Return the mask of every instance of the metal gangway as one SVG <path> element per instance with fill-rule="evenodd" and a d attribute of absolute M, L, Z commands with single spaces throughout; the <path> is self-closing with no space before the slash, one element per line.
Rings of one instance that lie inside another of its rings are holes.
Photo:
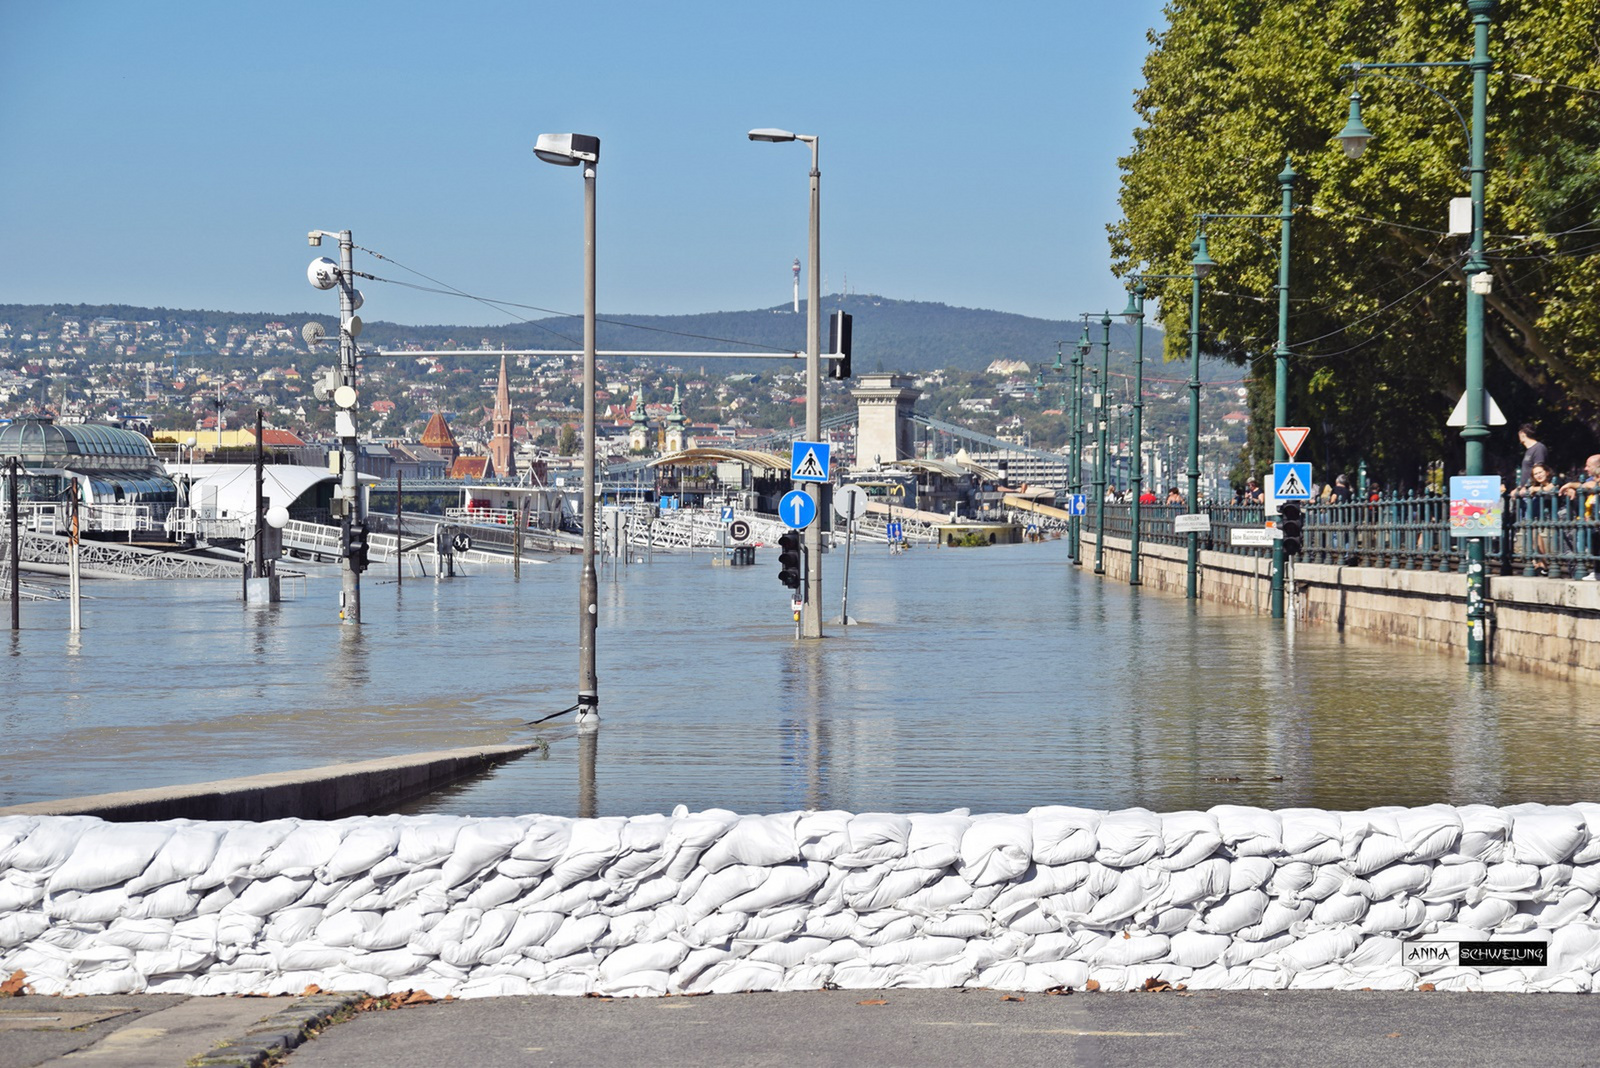
<path fill-rule="evenodd" d="M 705 509 L 665 509 L 657 514 L 653 505 L 632 509 L 625 507 L 606 508 L 602 517 L 602 542 L 609 551 L 616 551 L 620 536 L 631 547 L 667 550 L 706 548 L 720 548 L 727 543 L 727 522 L 723 521 L 721 508 Z M 772 544 L 788 529 L 774 515 L 735 509 L 732 518 L 745 521 L 750 527 L 748 542 Z"/>
<path fill-rule="evenodd" d="M 303 553 L 319 558 L 338 559 L 342 551 L 342 532 L 340 527 L 291 519 L 282 530 L 285 550 Z M 385 560 L 392 563 L 402 545 L 411 546 L 417 541 L 417 537 L 372 531 L 367 534 L 368 558 L 370 562 Z M 512 560 L 508 554 L 474 548 L 453 553 L 457 565 L 508 566 Z M 429 551 L 413 549 L 412 553 Z"/>
<path fill-rule="evenodd" d="M 239 563 L 193 555 L 179 548 L 160 549 L 134 545 L 80 539 L 80 563 L 82 576 L 91 578 L 237 578 L 241 572 Z M 65 535 L 23 532 L 19 536 L 19 554 L 25 569 L 50 574 L 64 575 L 68 573 L 71 551 L 69 538 Z M 0 544 L 8 553 L 9 544 L 4 534 L 0 531 Z"/>

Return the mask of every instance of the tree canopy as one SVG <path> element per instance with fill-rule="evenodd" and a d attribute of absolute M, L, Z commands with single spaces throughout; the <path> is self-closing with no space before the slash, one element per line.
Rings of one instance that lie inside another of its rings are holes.
<path fill-rule="evenodd" d="M 1109 228 L 1118 271 L 1186 274 L 1199 214 L 1277 214 L 1279 174 L 1288 158 L 1297 172 L 1290 286 L 1290 421 L 1312 427 L 1312 456 L 1330 472 L 1364 459 L 1391 480 L 1412 483 L 1431 460 L 1458 471 L 1463 447 L 1444 419 L 1463 392 L 1466 237 L 1446 234 L 1448 201 L 1467 195 L 1471 75 L 1465 68 L 1408 70 L 1406 78 L 1359 78 L 1364 122 L 1376 135 L 1361 159 L 1348 160 L 1335 141 L 1354 82 L 1342 63 L 1449 61 L 1471 58 L 1472 26 L 1465 2 L 1338 0 L 1172 0 L 1165 30 L 1152 34 L 1133 152 L 1122 159 L 1121 221 Z M 1528 0 L 1496 8 L 1491 27 L 1487 135 L 1486 243 L 1495 281 L 1486 310 L 1486 385 L 1511 422 L 1490 439 L 1490 462 L 1502 467 L 1519 452 L 1511 432 L 1520 421 L 1539 423 L 1560 465 L 1576 469 L 1600 439 L 1600 47 L 1600 0 Z M 1253 469 L 1270 460 L 1279 222 L 1273 218 L 1208 221 L 1209 252 L 1220 266 L 1202 285 L 1203 349 L 1252 368 Z M 1155 281 L 1170 359 L 1187 352 L 1188 282 Z"/>

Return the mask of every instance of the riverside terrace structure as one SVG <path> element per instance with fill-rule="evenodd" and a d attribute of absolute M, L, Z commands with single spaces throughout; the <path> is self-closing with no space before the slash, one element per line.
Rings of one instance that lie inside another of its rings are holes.
<path fill-rule="evenodd" d="M 78 483 L 80 508 L 86 509 L 89 529 L 135 529 L 126 524 L 137 519 L 158 525 L 177 502 L 178 487 L 157 456 L 150 440 L 135 431 L 104 424 L 59 424 L 45 418 L 24 418 L 0 428 L 0 462 L 15 457 L 22 468 L 18 488 L 19 509 L 60 514 L 70 502 L 70 484 Z"/>

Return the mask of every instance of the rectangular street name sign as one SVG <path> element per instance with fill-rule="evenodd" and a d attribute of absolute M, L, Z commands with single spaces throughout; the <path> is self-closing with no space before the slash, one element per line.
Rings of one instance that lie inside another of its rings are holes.
<path fill-rule="evenodd" d="M 1238 527 L 1230 530 L 1230 543 L 1235 546 L 1272 546 L 1274 531 L 1268 528 Z"/>
<path fill-rule="evenodd" d="M 1205 533 L 1210 531 L 1209 515 L 1204 513 L 1178 515 L 1174 517 L 1174 533 Z"/>

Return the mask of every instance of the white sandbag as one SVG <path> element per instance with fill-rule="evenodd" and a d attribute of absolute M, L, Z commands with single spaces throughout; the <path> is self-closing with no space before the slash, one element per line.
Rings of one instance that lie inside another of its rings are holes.
<path fill-rule="evenodd" d="M 796 905 L 788 908 L 773 910 L 749 917 L 738 932 L 734 940 L 737 949 L 783 940 L 801 931 L 807 922 L 809 911 L 804 905 Z"/>
<path fill-rule="evenodd" d="M 126 888 L 130 894 L 141 895 L 153 889 L 181 880 L 187 880 L 203 874 L 214 859 L 217 851 L 227 832 L 226 824 L 194 824 L 188 821 L 172 821 L 170 835 L 142 873 L 128 881 Z"/>
<path fill-rule="evenodd" d="M 1272 858 L 1257 856 L 1246 856 L 1235 859 L 1229 866 L 1227 892 L 1238 893 L 1246 890 L 1263 888 L 1276 872 L 1276 866 Z"/>
<path fill-rule="evenodd" d="M 26 837 L 11 846 L 8 866 L 26 872 L 52 873 L 72 855 L 82 836 L 92 830 L 106 827 L 99 819 L 93 817 L 71 816 L 29 821 Z"/>
<path fill-rule="evenodd" d="M 998 884 L 975 892 L 971 883 L 957 875 L 947 875 L 923 889 L 902 899 L 898 907 L 904 911 L 936 916 L 951 908 L 978 909 L 984 908 L 998 897 L 1004 888 Z"/>
<path fill-rule="evenodd" d="M 816 936 L 798 935 L 794 937 L 757 945 L 748 953 L 749 959 L 773 963 L 789 970 L 808 961 L 812 955 L 821 951 L 833 944 L 827 940 Z"/>
<path fill-rule="evenodd" d="M 1420 863 L 1398 863 L 1372 873 L 1366 880 L 1375 899 L 1385 899 L 1401 894 L 1414 894 L 1430 886 L 1434 870 L 1432 865 Z"/>
<path fill-rule="evenodd" d="M 1026 964 L 1021 989 L 1029 991 L 1039 991 L 1063 988 L 1077 990 L 1084 988 L 1090 974 L 1089 967 L 1085 962 L 1073 960 L 1058 960 Z"/>
<path fill-rule="evenodd" d="M 1029 967 L 1018 960 L 1005 960 L 981 970 L 975 980 L 977 985 L 991 989 L 1016 991 L 1025 989 Z"/>
<path fill-rule="evenodd" d="M 463 817 L 431 815 L 408 818 L 400 824 L 400 831 L 395 853 L 396 859 L 413 869 L 438 866 L 452 855 L 459 833 L 472 821 Z"/>
<path fill-rule="evenodd" d="M 1510 919 L 1517 911 L 1517 903 L 1500 898 L 1491 897 L 1480 900 L 1477 904 L 1462 906 L 1455 915 L 1459 923 L 1482 932 L 1492 931 Z"/>
<path fill-rule="evenodd" d="M 1483 886 L 1488 866 L 1481 861 L 1472 860 L 1465 863 L 1434 866 L 1428 885 L 1421 889 L 1418 894 L 1425 902 L 1458 901 L 1465 900 L 1469 890 Z"/>
<path fill-rule="evenodd" d="M 991 922 L 983 913 L 962 911 L 925 922 L 922 931 L 929 936 L 956 937 L 966 939 L 985 936 L 991 933 Z"/>
<path fill-rule="evenodd" d="M 1341 894 L 1333 895 L 1322 901 L 1317 902 L 1311 913 L 1311 920 L 1318 924 L 1328 925 L 1335 924 L 1352 924 L 1361 920 L 1367 913 L 1371 906 L 1370 900 L 1363 894 Z"/>
<path fill-rule="evenodd" d="M 165 949 L 170 942 L 174 923 L 170 920 L 140 920 L 118 919 L 96 937 L 98 941 L 114 946 L 119 946 L 131 950 L 151 951 Z"/>
<path fill-rule="evenodd" d="M 1483 880 L 1483 886 L 1488 893 L 1513 900 L 1526 899 L 1526 895 L 1519 896 L 1519 892 L 1531 890 L 1539 886 L 1540 876 L 1538 867 L 1532 864 L 1509 862 L 1488 865 Z"/>
<path fill-rule="evenodd" d="M 1283 852 L 1281 821 L 1275 813 L 1260 808 L 1226 805 L 1219 805 L 1207 810 L 1217 821 L 1218 830 L 1224 846 L 1236 856 L 1269 856 Z"/>
<path fill-rule="evenodd" d="M 1457 850 L 1463 831 L 1463 825 L 1460 813 L 1453 807 L 1442 803 L 1421 807 L 1404 809 L 1395 813 L 1398 836 L 1406 848 L 1405 859 L 1409 861 L 1431 861 Z"/>
<path fill-rule="evenodd" d="M 336 851 L 327 861 L 314 870 L 314 877 L 323 882 L 342 881 L 362 872 L 370 870 L 381 861 L 392 857 L 398 848 L 400 828 L 392 818 L 359 820 L 354 826 L 347 826 Z"/>
<path fill-rule="evenodd" d="M 664 975 L 686 958 L 690 948 L 672 941 L 629 945 L 614 950 L 601 962 L 599 971 L 601 979 L 612 984 L 623 981 L 632 972 L 646 971 L 663 973 L 662 989 L 665 988 Z"/>
<path fill-rule="evenodd" d="M 510 854 L 512 849 L 523 840 L 525 828 L 519 821 L 512 819 L 478 819 L 465 824 L 455 838 L 454 847 L 442 866 L 439 885 L 447 890 L 479 876 Z"/>
<path fill-rule="evenodd" d="M 1213 857 L 1184 869 L 1173 872 L 1168 883 L 1165 900 L 1175 906 L 1208 905 L 1227 894 L 1232 864 L 1225 858 Z"/>
<path fill-rule="evenodd" d="M 973 822 L 965 809 L 946 813 L 933 814 L 921 813 L 910 815 L 911 827 L 908 835 L 906 856 L 897 862 L 897 866 L 937 870 L 953 867 L 959 863 L 962 838 Z"/>
<path fill-rule="evenodd" d="M 1371 833 L 1364 837 L 1349 863 L 1350 868 L 1358 875 L 1364 876 L 1402 861 L 1408 854 L 1407 844 L 1397 835 Z"/>
<path fill-rule="evenodd" d="M 250 883 L 229 906 L 227 910 L 245 913 L 257 917 L 265 917 L 282 909 L 288 908 L 301 899 L 314 880 L 308 871 L 296 868 L 306 872 L 300 876 L 282 875 Z"/>
<path fill-rule="evenodd" d="M 1507 857 L 1506 847 L 1511 833 L 1511 817 L 1500 809 L 1485 805 L 1467 805 L 1457 809 L 1463 823 L 1463 833 L 1457 852 L 1469 858 L 1489 864 L 1497 863 Z"/>
<path fill-rule="evenodd" d="M 1588 829 L 1583 812 L 1571 807 L 1523 804 L 1508 807 L 1504 811 L 1512 820 L 1510 859 L 1517 862 L 1543 865 L 1560 863 L 1568 860 L 1588 842 Z"/>
<path fill-rule="evenodd" d="M 530 880 L 513 879 L 503 874 L 496 873 L 490 876 L 465 899 L 465 904 L 469 907 L 481 909 L 492 909 L 514 901 L 521 897 Z"/>
<path fill-rule="evenodd" d="M 1168 872 L 1150 869 L 1130 868 L 1122 872 L 1117 888 L 1096 902 L 1088 917 L 1088 924 L 1102 929 L 1116 926 L 1142 909 L 1148 901 L 1160 898 L 1172 876 Z"/>
<path fill-rule="evenodd" d="M 1181 966 L 1199 969 L 1215 963 L 1233 941 L 1228 935 L 1207 933 L 1198 931 L 1182 931 L 1171 936 L 1169 953 L 1172 961 Z"/>
<path fill-rule="evenodd" d="M 1298 808 L 1279 811 L 1283 849 L 1290 859 L 1316 866 L 1335 862 L 1344 856 L 1342 826 L 1338 813 L 1317 809 Z"/>
<path fill-rule="evenodd" d="M 360 936 L 377 928 L 384 918 L 381 914 L 373 912 L 344 911 L 330 914 L 316 927 L 315 940 L 324 945 L 339 948 L 352 948 Z"/>
<path fill-rule="evenodd" d="M 699 864 L 709 872 L 716 872 L 735 864 L 769 867 L 799 860 L 799 844 L 796 838 L 798 813 L 791 812 L 777 815 L 742 817 L 707 850 Z"/>
<path fill-rule="evenodd" d="M 1425 920 L 1425 906 L 1421 899 L 1409 896 L 1402 899 L 1386 899 L 1372 902 L 1360 922 L 1360 930 L 1366 934 L 1379 934 L 1412 932 L 1419 928 Z"/>
<path fill-rule="evenodd" d="M 775 990 L 781 986 L 784 971 L 779 965 L 760 961 L 726 961 L 709 969 L 686 987 L 692 992 L 706 992 L 720 994 Z M 840 973 L 835 971 L 836 980 L 841 987 L 850 988 L 853 984 L 840 977 Z"/>
<path fill-rule="evenodd" d="M 848 845 L 833 861 L 836 866 L 848 868 L 866 867 L 905 856 L 910 832 L 910 820 L 903 816 L 877 813 L 856 815 L 849 820 L 846 829 Z"/>
<path fill-rule="evenodd" d="M 1224 951 L 1220 962 L 1232 969 L 1243 966 L 1284 949 L 1296 943 L 1297 937 L 1293 934 L 1286 932 L 1270 939 L 1254 942 L 1234 939 Z M 1232 985 L 1230 980 L 1230 986 L 1224 988 L 1244 988 Z M 1248 977 L 1234 976 L 1235 980 Z"/>
<path fill-rule="evenodd" d="M 1208 933 L 1229 934 L 1261 922 L 1270 900 L 1266 894 L 1258 890 L 1251 890 L 1229 896 L 1204 910 L 1197 929 Z"/>
<path fill-rule="evenodd" d="M 1581 920 L 1596 903 L 1596 894 L 1577 888 L 1571 888 L 1549 902 L 1523 905 L 1518 911 L 1533 917 L 1538 927 L 1548 929 L 1559 929 Z"/>
<path fill-rule="evenodd" d="M 295 945 L 312 939 L 325 914 L 321 907 L 291 907 L 274 913 L 268 918 L 263 930 L 263 939 L 276 941 L 285 945 Z M 386 922 L 391 914 L 385 914 Z"/>
<path fill-rule="evenodd" d="M 101 824 L 84 828 L 69 856 L 54 869 L 46 885 L 51 893 L 68 890 L 90 891 L 125 883 L 143 873 L 151 861 L 171 837 L 171 828 L 163 824 Z"/>
<path fill-rule="evenodd" d="M 1587 838 L 1585 843 L 1574 855 L 1572 859 L 1575 864 L 1590 864 L 1600 860 L 1600 804 L 1592 802 L 1578 802 L 1569 806 L 1580 814 L 1585 822 Z M 0 849 L 0 863 L 4 862 L 4 852 Z"/>
<path fill-rule="evenodd" d="M 41 818 L 28 816 L 0 816 L 0 871 L 13 866 L 11 862 L 15 852 L 37 825 Z"/>
<path fill-rule="evenodd" d="M 856 941 L 865 946 L 875 946 L 887 944 L 914 936 L 918 931 L 919 919 L 907 916 L 901 916 L 890 921 L 882 927 L 868 928 L 863 922 L 867 917 L 860 918 L 851 936 Z"/>
<path fill-rule="evenodd" d="M 58 920 L 81 925 L 104 924 L 130 911 L 130 901 L 125 891 L 120 886 L 87 893 L 70 891 L 47 897 L 40 908 L 46 915 Z"/>
<path fill-rule="evenodd" d="M 1199 915 L 1199 909 L 1186 906 L 1166 906 L 1159 909 L 1153 919 L 1146 924 L 1148 930 L 1153 933 L 1173 934 L 1190 928 Z"/>
<path fill-rule="evenodd" d="M 50 927 L 50 919 L 39 912 L 13 912 L 6 914 L 0 914 L 0 950 L 12 951 L 17 947 L 32 944 L 35 939 Z M 22 966 L 12 963 L 7 965 L 14 968 Z"/>
<path fill-rule="evenodd" d="M 1060 923 L 1052 915 L 1041 910 L 1036 903 L 1029 903 L 1023 911 L 1004 917 L 1004 924 L 1008 929 L 1032 936 L 1037 936 L 1060 930 Z"/>
<path fill-rule="evenodd" d="M 1221 846 L 1221 836 L 1214 817 L 1206 812 L 1185 811 L 1160 815 L 1163 846 L 1162 855 L 1151 862 L 1154 866 L 1166 870 L 1183 870 L 1213 856 Z"/>
<path fill-rule="evenodd" d="M 1298 892 L 1298 898 L 1315 902 L 1319 902 L 1345 891 L 1352 878 L 1351 872 L 1341 863 L 1331 863 L 1322 865 L 1316 868 L 1311 882 Z"/>
<path fill-rule="evenodd" d="M 39 903 L 45 896 L 44 880 L 35 881 L 31 876 L 19 871 L 0 873 L 0 915 L 11 912 L 30 908 Z"/>
<path fill-rule="evenodd" d="M 300 825 L 296 819 L 280 819 L 258 823 L 230 823 L 225 825 L 225 836 L 219 844 L 215 856 L 205 872 L 191 880 L 191 888 L 204 893 L 242 879 L 251 878 L 250 870 L 267 856 Z"/>
<path fill-rule="evenodd" d="M 247 870 L 247 874 L 254 879 L 269 879 L 275 876 L 308 877 L 331 859 L 342 839 L 342 824 L 317 821 L 296 821 L 294 828 L 277 846 L 257 859 Z"/>
<path fill-rule="evenodd" d="M 1568 880 L 1569 885 L 1595 893 L 1600 894 L 1600 864 L 1592 863 L 1574 866 Z"/>
<path fill-rule="evenodd" d="M 1090 961 L 1091 966 L 1106 965 L 1130 966 L 1160 959 L 1167 956 L 1171 947 L 1171 939 L 1165 935 L 1151 935 L 1113 937 L 1099 949 Z"/>
<path fill-rule="evenodd" d="M 867 963 L 874 967 L 890 965 L 927 965 L 950 962 L 960 957 L 968 944 L 964 939 L 944 937 L 917 937 L 869 948 L 867 952 Z"/>
<path fill-rule="evenodd" d="M 1163 825 L 1160 817 L 1147 809 L 1133 808 L 1104 814 L 1100 821 L 1095 861 L 1107 866 L 1121 869 L 1144 864 L 1164 853 Z"/>
<path fill-rule="evenodd" d="M 131 901 L 126 915 L 130 918 L 143 919 L 179 919 L 193 914 L 200 903 L 200 895 L 191 891 L 186 883 L 180 881 L 170 883 Z"/>
<path fill-rule="evenodd" d="M 858 890 L 852 890 L 848 878 L 844 885 L 844 899 L 847 906 L 859 912 L 868 912 L 896 906 L 901 900 L 914 894 L 930 883 L 942 877 L 942 870 L 905 869 L 885 873 L 883 878 Z M 814 881 L 802 891 L 807 894 L 823 882 L 826 873 L 818 871 L 813 874 Z M 728 907 L 751 911 L 755 911 L 740 904 L 743 898 L 730 902 Z M 779 900 L 790 900 L 801 895 L 797 893 Z"/>
<path fill-rule="evenodd" d="M 1244 928 L 1235 933 L 1235 937 L 1251 941 L 1263 941 L 1289 930 L 1295 925 L 1310 918 L 1316 904 L 1303 899 L 1291 905 L 1279 900 L 1270 900 L 1260 922 Z"/>
<path fill-rule="evenodd" d="M 1026 871 L 1032 862 L 1033 853 L 1031 820 L 1022 816 L 990 816 L 976 819 L 962 838 L 960 863 L 956 872 L 975 887 L 989 886 L 1015 879 Z"/>
<path fill-rule="evenodd" d="M 802 857 L 808 860 L 831 862 L 849 848 L 848 826 L 852 817 L 851 813 L 835 810 L 802 813 L 796 825 L 796 838 Z"/>
<path fill-rule="evenodd" d="M 1093 857 L 1098 846 L 1097 834 L 1101 813 L 1094 810 L 1061 806 L 1045 806 L 1032 808 L 1027 814 L 1032 824 L 1033 858 L 1038 864 L 1059 865 L 1087 860 Z"/>
<path fill-rule="evenodd" d="M 1085 886 L 1081 886 L 1073 890 L 1041 899 L 1039 903 L 1041 910 L 1061 924 L 1085 924 L 1099 899 Z"/>
<path fill-rule="evenodd" d="M 697 920 L 713 913 L 732 900 L 761 886 L 766 876 L 766 869 L 744 865 L 736 865 L 706 875 L 692 896 L 686 900 L 680 898 L 680 902 L 686 906 L 691 917 Z"/>

